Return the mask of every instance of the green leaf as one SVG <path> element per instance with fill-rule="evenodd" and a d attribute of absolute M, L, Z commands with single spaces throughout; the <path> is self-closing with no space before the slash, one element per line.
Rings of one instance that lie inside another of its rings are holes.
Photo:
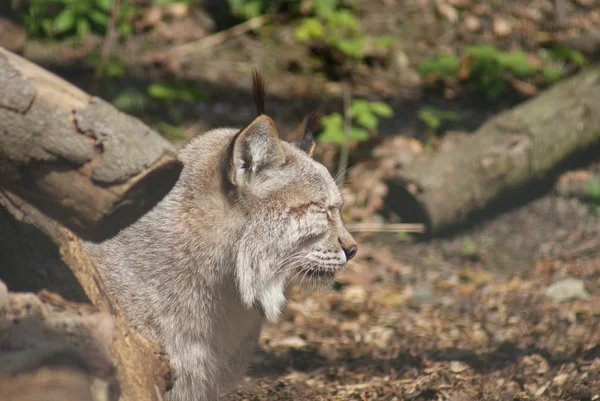
<path fill-rule="evenodd" d="M 228 0 L 229 7 L 233 15 L 234 15 L 240 18 L 247 19 L 255 18 L 261 14 L 263 4 L 261 0 Z"/>
<path fill-rule="evenodd" d="M 122 17 L 127 17 L 133 15 L 138 11 L 139 7 L 133 5 L 125 4 L 121 4 L 120 8 L 119 9 L 119 16 Z"/>
<path fill-rule="evenodd" d="M 82 38 L 88 35 L 91 30 L 91 28 L 88 20 L 83 18 L 77 20 L 77 26 L 76 30 L 78 38 Z"/>
<path fill-rule="evenodd" d="M 542 75 L 543 73 L 544 77 L 549 84 L 553 84 L 561 79 L 563 75 L 561 70 L 559 68 L 552 66 L 548 65 L 550 66 L 544 66 L 542 70 Z"/>
<path fill-rule="evenodd" d="M 587 194 L 594 203 L 600 203 L 600 181 L 594 178 L 590 178 L 587 182 Z"/>
<path fill-rule="evenodd" d="M 350 130 L 350 140 L 358 141 L 359 142 L 363 142 L 369 139 L 369 134 L 367 130 L 361 128 L 353 127 Z"/>
<path fill-rule="evenodd" d="M 351 101 L 350 110 L 350 114 L 352 117 L 356 117 L 360 114 L 365 113 L 369 113 L 370 111 L 370 105 L 368 101 L 363 99 L 355 99 Z"/>
<path fill-rule="evenodd" d="M 173 100 L 192 101 L 196 100 L 199 101 L 204 99 L 204 93 L 197 89 L 191 88 L 182 84 L 173 83 L 169 84 L 154 83 L 147 86 L 147 91 L 148 95 L 157 100 Z"/>
<path fill-rule="evenodd" d="M 392 107 L 387 104 L 388 103 L 382 102 L 371 102 L 370 105 L 372 111 L 379 116 L 388 118 L 392 117 L 394 113 Z"/>
<path fill-rule="evenodd" d="M 343 9 L 332 13 L 328 20 L 329 23 L 334 30 L 340 28 L 346 29 L 351 33 L 356 33 L 359 25 L 359 21 L 355 14 L 351 10 Z"/>
<path fill-rule="evenodd" d="M 121 64 L 113 62 L 110 62 L 106 67 L 106 75 L 109 77 L 116 78 L 121 77 L 125 75 L 125 70 L 123 66 Z"/>
<path fill-rule="evenodd" d="M 515 51 L 508 53 L 502 52 L 498 52 L 496 56 L 497 62 L 503 67 L 511 71 L 519 76 L 529 76 L 536 72 L 536 68 L 529 62 L 527 54 L 521 51 Z"/>
<path fill-rule="evenodd" d="M 112 9 L 114 2 L 114 0 L 95 0 L 94 2 L 97 7 L 105 11 L 109 11 Z"/>
<path fill-rule="evenodd" d="M 426 125 L 428 129 L 435 133 L 444 121 L 454 121 L 458 120 L 459 116 L 456 112 L 448 111 L 426 106 L 420 109 L 418 113 L 418 118 Z"/>
<path fill-rule="evenodd" d="M 313 0 L 312 4 L 316 15 L 326 17 L 332 14 L 338 5 L 338 0 Z"/>
<path fill-rule="evenodd" d="M 478 45 L 471 46 L 466 49 L 466 54 L 476 59 L 483 60 L 488 60 L 493 59 L 497 56 L 498 51 L 494 45 L 490 44 L 482 44 Z"/>
<path fill-rule="evenodd" d="M 571 49 L 567 47 L 563 46 L 559 46 L 551 50 L 551 54 L 554 59 L 564 61 L 569 61 L 574 63 L 579 66 L 584 66 L 589 62 L 586 58 L 579 50 Z"/>
<path fill-rule="evenodd" d="M 369 130 L 374 129 L 378 126 L 379 121 L 376 115 L 369 111 L 370 112 L 362 113 L 358 114 L 356 117 L 358 124 Z"/>
<path fill-rule="evenodd" d="M 334 37 L 334 44 L 340 51 L 348 56 L 356 58 L 360 58 L 362 56 L 364 48 L 364 39 L 350 39 L 340 36 Z"/>
<path fill-rule="evenodd" d="M 173 99 L 175 96 L 175 90 L 171 86 L 163 84 L 155 83 L 151 83 L 147 88 L 147 94 L 153 98 L 162 100 L 169 99 Z"/>
<path fill-rule="evenodd" d="M 144 94 L 139 91 L 135 89 L 124 89 L 118 93 L 112 101 L 112 104 L 117 108 L 121 110 L 126 112 L 141 111 L 147 106 L 148 99 Z"/>
<path fill-rule="evenodd" d="M 432 74 L 440 74 L 445 76 L 452 77 L 457 74 L 460 62 L 457 56 L 453 55 L 439 55 L 439 56 L 423 60 L 417 67 L 417 70 L 421 75 L 426 76 Z"/>
<path fill-rule="evenodd" d="M 75 15 L 72 9 L 65 9 L 58 14 L 52 23 L 52 32 L 58 34 L 63 33 L 75 27 Z"/>
<path fill-rule="evenodd" d="M 435 132 L 440 127 L 441 121 L 439 117 L 433 113 L 427 108 L 419 110 L 418 117 L 431 131 Z"/>
<path fill-rule="evenodd" d="M 123 37 L 127 37 L 132 35 L 133 31 L 133 26 L 129 23 L 124 21 L 118 24 L 118 30 L 121 36 Z"/>
<path fill-rule="evenodd" d="M 88 14 L 89 19 L 93 22 L 102 27 L 105 28 L 107 27 L 110 20 L 110 19 L 109 15 L 103 12 L 96 10 L 90 10 Z"/>
<path fill-rule="evenodd" d="M 49 36 L 52 36 L 53 32 L 53 28 L 52 27 L 53 21 L 49 19 L 43 19 L 40 21 L 40 25 L 45 34 Z"/>
<path fill-rule="evenodd" d="M 326 115 L 321 118 L 320 122 L 323 128 L 323 132 L 319 135 L 318 139 L 323 142 L 327 142 L 339 144 L 344 144 L 343 121 L 343 116 L 339 113 L 331 113 L 333 114 Z"/>
<path fill-rule="evenodd" d="M 324 27 L 318 19 L 314 18 L 305 18 L 302 22 L 297 28 L 294 36 L 296 41 L 300 42 L 304 42 L 309 39 L 321 39 L 324 35 Z"/>
<path fill-rule="evenodd" d="M 374 40 L 374 47 L 377 49 L 384 49 L 388 48 L 394 41 L 394 37 L 384 36 L 383 37 L 379 37 Z"/>

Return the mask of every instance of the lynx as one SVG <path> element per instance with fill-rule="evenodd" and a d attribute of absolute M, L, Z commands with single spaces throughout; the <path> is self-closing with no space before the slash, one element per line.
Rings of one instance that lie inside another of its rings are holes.
<path fill-rule="evenodd" d="M 328 170 L 311 157 L 314 146 L 313 133 L 319 118 L 315 113 L 307 121 L 304 137 L 293 144 L 280 140 L 274 121 L 264 113 L 264 83 L 256 72 L 253 77 L 253 88 L 258 116 L 244 129 L 218 128 L 195 137 L 179 152 L 185 167 L 172 191 L 147 214 L 113 238 L 100 244 L 84 243 L 108 290 L 120 302 L 132 327 L 162 344 L 169 356 L 175 377 L 174 386 L 165 398 L 170 401 L 212 401 L 229 391 L 244 374 L 264 321 L 275 322 L 285 308 L 287 290 L 294 286 L 324 287 L 332 282 L 335 274 L 355 255 L 358 247 L 341 220 L 342 197 Z"/>

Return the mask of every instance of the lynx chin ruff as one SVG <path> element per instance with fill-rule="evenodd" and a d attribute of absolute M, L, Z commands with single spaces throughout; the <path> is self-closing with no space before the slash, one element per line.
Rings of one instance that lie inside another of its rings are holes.
<path fill-rule="evenodd" d="M 319 117 L 314 113 L 307 123 L 304 138 L 291 144 L 280 140 L 273 120 L 264 113 L 264 87 L 261 77 L 255 72 L 253 84 L 258 116 L 242 130 L 229 128 L 212 130 L 194 138 L 181 150 L 180 156 L 185 166 L 175 187 L 155 208 L 115 237 L 100 244 L 83 243 L 110 293 L 119 301 L 132 325 L 142 333 L 160 342 L 168 353 L 175 376 L 175 385 L 165 398 L 170 401 L 214 401 L 231 389 L 243 375 L 257 341 L 263 320 L 275 321 L 285 308 L 287 288 L 296 285 L 322 287 L 331 283 L 334 276 L 356 253 L 356 243 L 343 225 L 340 213 L 342 201 L 338 188 L 326 168 L 310 158 L 314 148 L 313 133 Z"/>

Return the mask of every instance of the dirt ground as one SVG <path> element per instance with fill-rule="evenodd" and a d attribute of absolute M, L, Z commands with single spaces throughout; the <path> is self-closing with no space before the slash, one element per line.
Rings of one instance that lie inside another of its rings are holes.
<path fill-rule="evenodd" d="M 530 400 L 594 400 L 600 397 L 600 219 L 590 214 L 588 206 L 575 201 L 548 195 L 451 237 L 423 242 L 400 241 L 392 234 L 358 237 L 360 252 L 347 271 L 340 275 L 333 291 L 319 294 L 296 293 L 282 321 L 265 329 L 261 341 L 261 349 L 245 382 L 226 400 Z M 557 304 L 544 293 L 552 282 L 568 277 L 583 279 L 591 297 Z"/>
<path fill-rule="evenodd" d="M 247 378 L 227 400 L 495 400 L 600 400 L 600 219 L 585 203 L 546 191 L 533 194 L 531 201 L 514 204 L 447 237 L 426 240 L 393 234 L 357 235 L 360 252 L 338 279 L 331 293 L 295 293 L 281 322 L 264 329 L 259 353 Z M 369 87 L 372 95 L 380 87 L 394 88 L 396 107 L 406 106 L 394 122 L 381 129 L 418 137 L 418 125 L 411 121 L 411 110 L 426 102 L 458 109 L 462 119 L 457 129 L 471 130 L 493 113 L 518 101 L 518 96 L 491 105 L 457 89 L 456 97 L 439 96 L 419 82 L 410 80 L 411 72 L 397 67 L 375 69 L 374 77 L 364 86 L 358 77 L 356 87 Z M 406 14 L 416 17 L 400 49 L 412 60 L 445 47 L 456 52 L 463 46 L 483 39 L 442 23 L 423 7 L 429 2 L 404 2 L 404 14 L 381 11 L 370 13 L 372 31 L 407 21 Z M 536 45 L 522 29 L 530 29 L 537 17 L 523 18 L 519 11 L 539 12 L 548 16 L 551 2 L 535 1 L 527 3 L 504 1 L 503 9 L 515 28 L 509 36 L 496 41 L 498 46 L 529 49 Z M 558 303 L 545 294 L 551 284 L 570 278 L 582 279 L 589 296 Z M 569 19 L 581 21 L 584 10 L 567 1 Z M 494 17 L 483 17 L 483 36 L 490 35 Z M 465 10 L 484 3 L 464 1 Z M 545 21 L 538 18 L 536 24 L 552 24 L 552 17 Z M 386 7 L 395 2 L 383 2 Z"/>
<path fill-rule="evenodd" d="M 514 205 L 447 236 L 431 239 L 395 234 L 355 234 L 360 248 L 357 256 L 337 278 L 333 290 L 316 293 L 296 292 L 280 322 L 265 328 L 251 369 L 244 381 L 226 400 L 424 400 L 600 400 L 600 218 L 586 203 L 545 191 L 530 194 L 529 201 Z M 437 53 L 459 53 L 464 46 L 491 41 L 501 49 L 532 49 L 561 43 L 593 56 L 600 48 L 600 4 L 594 0 L 530 0 L 526 1 L 424 0 L 358 2 L 362 25 L 371 34 L 394 35 L 398 42 L 383 54 L 373 54 L 365 65 L 336 65 L 334 69 L 315 61 L 315 52 L 291 41 L 293 27 L 281 21 L 262 33 L 242 35 L 181 60 L 165 57 L 165 49 L 209 35 L 204 16 L 192 13 L 182 18 L 163 20 L 116 47 L 131 74 L 124 80 L 150 82 L 169 76 L 196 85 L 206 91 L 207 101 L 184 110 L 190 135 L 215 126 L 246 124 L 253 117 L 249 72 L 257 65 L 267 76 L 269 95 L 267 106 L 284 136 L 294 130 L 305 114 L 314 107 L 333 112 L 340 109 L 340 79 L 349 79 L 355 96 L 387 100 L 396 111 L 394 118 L 383 122 L 379 138 L 401 135 L 419 138 L 424 128 L 417 118 L 417 110 L 425 104 L 459 112 L 459 119 L 442 128 L 469 132 L 498 112 L 526 98 L 518 89 L 491 103 L 457 82 L 430 84 L 414 71 L 419 60 Z M 90 71 L 79 74 L 66 65 L 83 61 L 84 49 L 57 50 L 48 44 L 26 43 L 24 53 L 87 89 Z M 586 290 L 577 292 L 578 298 L 559 303 L 547 295 L 548 286 L 569 278 L 582 279 Z M 151 63 L 145 63 L 139 53 L 148 49 L 155 53 Z M 366 176 L 357 175 L 350 188 Z M 455 17 L 448 9 L 448 5 L 459 12 Z"/>

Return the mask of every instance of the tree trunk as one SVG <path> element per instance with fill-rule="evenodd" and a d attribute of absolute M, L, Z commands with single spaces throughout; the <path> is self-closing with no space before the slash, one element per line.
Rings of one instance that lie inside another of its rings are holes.
<path fill-rule="evenodd" d="M 548 176 L 560 163 L 598 143 L 600 139 L 600 79 L 600 67 L 594 67 L 555 85 L 532 99 L 492 118 L 472 134 L 455 140 L 447 140 L 437 152 L 397 170 L 389 181 L 390 189 L 389 206 L 402 216 L 420 214 L 430 233 L 434 234 L 465 221 L 470 214 L 481 210 L 501 194 L 519 189 Z"/>
<path fill-rule="evenodd" d="M 111 237 L 152 208 L 174 185 L 182 168 L 174 148 L 157 133 L 136 119 L 120 112 L 99 98 L 92 97 L 53 74 L 10 52 L 0 48 L 0 186 L 7 188 L 51 217 L 57 220 L 84 239 L 98 241 Z"/>

